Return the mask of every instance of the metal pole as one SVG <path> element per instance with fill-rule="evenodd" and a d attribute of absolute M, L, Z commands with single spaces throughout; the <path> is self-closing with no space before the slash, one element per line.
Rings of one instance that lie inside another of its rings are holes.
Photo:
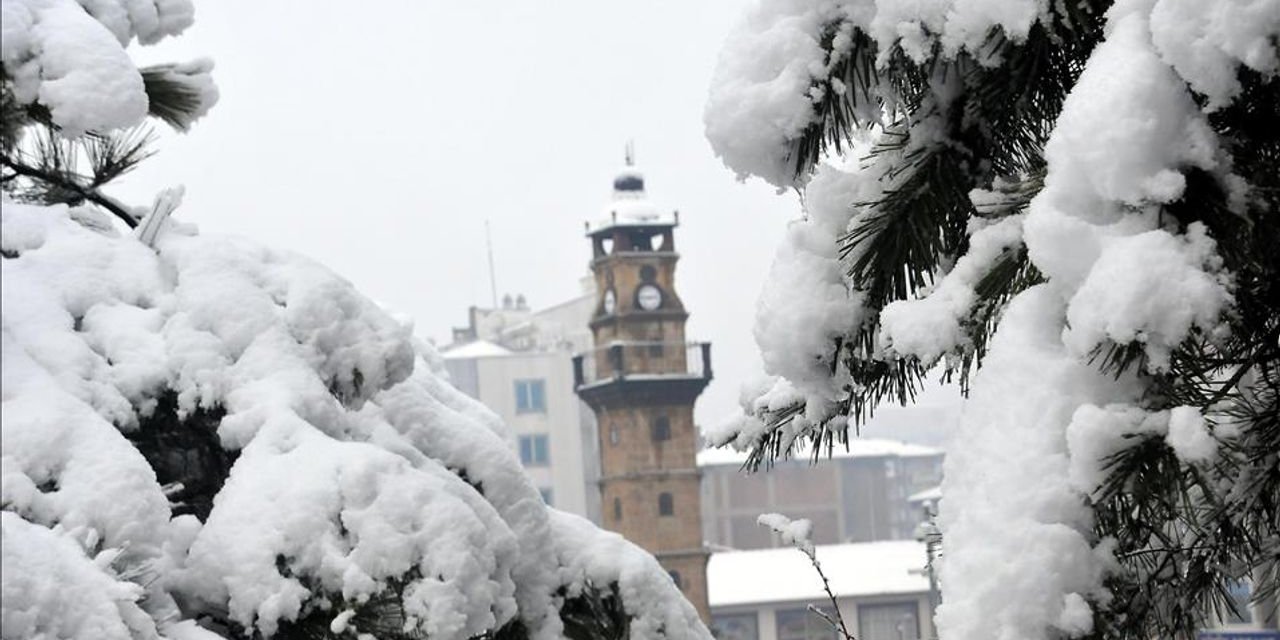
<path fill-rule="evenodd" d="M 486 219 L 485 223 L 486 243 L 487 247 L 488 261 L 491 289 L 491 302 L 493 310 L 498 308 L 498 301 L 496 291 L 496 279 L 492 245 L 489 221 Z"/>

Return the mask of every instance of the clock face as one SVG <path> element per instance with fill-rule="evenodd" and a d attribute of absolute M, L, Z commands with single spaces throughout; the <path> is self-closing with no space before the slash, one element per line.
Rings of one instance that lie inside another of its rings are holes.
<path fill-rule="evenodd" d="M 651 284 L 645 284 L 638 289 L 636 299 L 640 308 L 647 311 L 651 311 L 660 307 L 662 303 L 662 293 L 657 287 Z"/>
<path fill-rule="evenodd" d="M 607 289 L 604 295 L 603 304 L 604 312 L 610 315 L 614 313 L 616 306 L 616 297 L 613 289 Z"/>

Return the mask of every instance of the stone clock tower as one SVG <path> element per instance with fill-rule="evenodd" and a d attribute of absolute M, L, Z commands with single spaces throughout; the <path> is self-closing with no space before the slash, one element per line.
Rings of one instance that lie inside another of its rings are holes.
<path fill-rule="evenodd" d="M 706 577 L 707 556 L 702 537 L 699 478 L 695 460 L 699 439 L 693 420 L 694 401 L 711 379 L 710 344 L 686 342 L 685 325 L 688 314 L 675 290 L 675 269 L 678 258 L 673 240 L 679 213 L 662 213 L 647 200 L 643 175 L 632 167 L 629 156 L 627 166 L 614 180 L 613 198 L 601 222 L 587 225 L 598 304 L 590 322 L 596 348 L 574 358 L 576 391 L 596 414 L 599 434 L 601 512 L 602 524 L 654 554 L 705 620 L 709 620 Z"/>

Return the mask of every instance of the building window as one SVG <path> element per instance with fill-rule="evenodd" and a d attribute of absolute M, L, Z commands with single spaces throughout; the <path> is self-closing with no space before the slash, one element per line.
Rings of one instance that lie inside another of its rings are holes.
<path fill-rule="evenodd" d="M 615 521 L 619 521 L 623 518 L 622 509 L 622 504 L 620 498 L 615 497 L 613 501 L 613 516 Z"/>
<path fill-rule="evenodd" d="M 526 466 L 549 466 L 549 437 L 545 434 L 519 435 L 519 451 L 522 464 Z"/>
<path fill-rule="evenodd" d="M 670 420 L 665 416 L 660 416 L 655 419 L 651 426 L 651 436 L 653 441 L 657 442 L 669 440 L 671 437 Z"/>
<path fill-rule="evenodd" d="M 711 629 L 713 636 L 719 640 L 759 640 L 758 618 L 755 612 L 750 613 L 728 614 L 712 615 Z"/>
<path fill-rule="evenodd" d="M 836 640 L 837 632 L 824 620 L 816 614 L 811 612 L 807 608 L 776 611 L 777 635 L 778 640 Z M 830 615 L 830 605 L 817 607 Z M 857 640 L 882 640 L 878 638 L 865 638 L 860 635 Z M 896 640 L 885 637 L 883 640 Z"/>
<path fill-rule="evenodd" d="M 620 441 L 620 435 L 618 427 L 615 425 L 609 425 L 609 440 L 611 445 L 618 445 Z"/>
<path fill-rule="evenodd" d="M 658 510 L 660 516 L 670 516 L 674 515 L 674 511 L 673 498 L 671 493 L 664 492 L 659 494 L 658 499 Z"/>
<path fill-rule="evenodd" d="M 919 640 L 918 604 L 914 602 L 901 602 L 884 604 L 858 605 L 858 640 Z"/>
<path fill-rule="evenodd" d="M 553 506 L 553 489 L 544 487 L 539 489 L 540 494 L 543 501 L 547 506 Z"/>
<path fill-rule="evenodd" d="M 683 587 L 681 576 L 679 572 L 675 570 L 667 571 L 673 582 L 678 589 L 682 589 Z"/>
<path fill-rule="evenodd" d="M 541 379 L 515 380 L 516 413 L 546 413 L 545 394 L 545 381 Z"/>

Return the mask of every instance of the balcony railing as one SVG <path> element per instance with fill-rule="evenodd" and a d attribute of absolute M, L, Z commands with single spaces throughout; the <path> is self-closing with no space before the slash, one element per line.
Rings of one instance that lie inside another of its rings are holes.
<path fill-rule="evenodd" d="M 613 380 L 682 377 L 711 379 L 710 343 L 700 342 L 691 343 L 669 342 L 625 342 L 619 341 L 575 355 L 573 359 L 575 387 Z"/>

